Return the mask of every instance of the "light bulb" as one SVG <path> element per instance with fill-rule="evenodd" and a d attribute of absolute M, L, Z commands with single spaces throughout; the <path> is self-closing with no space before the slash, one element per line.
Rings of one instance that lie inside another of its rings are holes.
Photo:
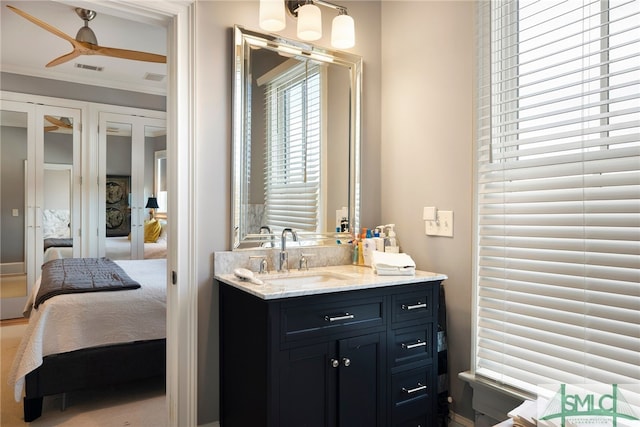
<path fill-rule="evenodd" d="M 260 0 L 259 19 L 259 24 L 261 28 L 267 31 L 279 31 L 284 29 L 286 24 L 285 19 L 285 15 L 284 0 Z"/>
<path fill-rule="evenodd" d="M 333 47 L 341 49 L 352 48 L 355 44 L 355 35 L 354 22 L 353 18 L 345 14 L 340 14 L 333 19 L 332 26 L 332 30 L 331 43 Z"/>
<path fill-rule="evenodd" d="M 305 4 L 298 9 L 298 19 L 297 34 L 298 38 L 307 41 L 312 41 L 320 39 L 322 35 L 322 23 L 320 8 L 312 4 Z"/>

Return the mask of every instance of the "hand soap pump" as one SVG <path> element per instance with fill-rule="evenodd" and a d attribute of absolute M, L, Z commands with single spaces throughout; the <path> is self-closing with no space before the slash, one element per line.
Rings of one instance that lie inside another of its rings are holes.
<path fill-rule="evenodd" d="M 394 231 L 395 224 L 388 224 L 385 226 L 389 228 L 388 235 L 388 246 L 385 246 L 385 252 L 399 253 L 399 248 L 396 236 L 395 229 Z"/>

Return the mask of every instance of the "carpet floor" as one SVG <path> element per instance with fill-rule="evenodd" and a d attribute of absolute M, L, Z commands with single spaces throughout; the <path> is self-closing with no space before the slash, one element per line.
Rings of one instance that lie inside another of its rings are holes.
<path fill-rule="evenodd" d="M 42 416 L 29 424 L 24 422 L 22 402 L 16 402 L 13 398 L 13 388 L 7 381 L 10 367 L 27 324 L 12 324 L 0 327 L 0 368 L 0 426 L 5 427 L 55 427 L 162 427 L 167 425 L 164 380 L 156 379 L 128 384 L 124 386 L 110 387 L 105 389 L 80 391 L 67 394 L 67 408 L 61 412 L 62 395 L 44 397 Z"/>

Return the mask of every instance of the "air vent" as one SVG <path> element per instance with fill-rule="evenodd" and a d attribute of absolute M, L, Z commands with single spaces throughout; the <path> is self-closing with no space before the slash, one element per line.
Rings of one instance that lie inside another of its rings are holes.
<path fill-rule="evenodd" d="M 75 67 L 78 68 L 89 70 L 96 71 L 100 72 L 103 71 L 103 67 L 97 66 L 88 65 L 86 64 L 77 63 L 76 62 Z"/>
<path fill-rule="evenodd" d="M 160 82 L 164 80 L 166 76 L 164 75 L 157 74 L 153 73 L 146 73 L 144 77 L 144 81 L 145 80 Z"/>

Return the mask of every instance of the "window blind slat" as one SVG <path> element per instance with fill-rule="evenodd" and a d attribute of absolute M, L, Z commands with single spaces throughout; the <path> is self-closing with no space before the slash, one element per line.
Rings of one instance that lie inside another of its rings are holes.
<path fill-rule="evenodd" d="M 540 391 L 540 384 L 580 384 L 591 382 L 610 384 L 637 384 L 640 379 L 640 171 L 640 0 L 585 0 L 565 1 L 508 0 L 479 2 L 477 44 L 476 190 L 475 349 L 475 373 L 526 391 Z"/>

